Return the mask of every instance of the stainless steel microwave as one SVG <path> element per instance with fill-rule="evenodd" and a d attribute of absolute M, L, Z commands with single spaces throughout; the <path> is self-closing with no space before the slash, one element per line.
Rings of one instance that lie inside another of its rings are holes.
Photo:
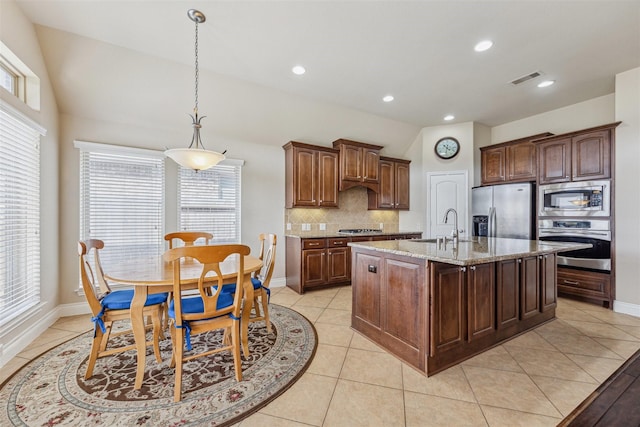
<path fill-rule="evenodd" d="M 602 180 L 600 181 L 592 181 L 572 182 L 544 185 L 539 186 L 538 191 L 538 204 L 539 216 L 587 216 L 606 217 L 610 216 L 611 184 L 609 180 Z"/>

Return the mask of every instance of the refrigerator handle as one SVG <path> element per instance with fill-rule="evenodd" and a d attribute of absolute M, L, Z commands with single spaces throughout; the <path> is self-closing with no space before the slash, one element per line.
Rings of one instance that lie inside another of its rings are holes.
<path fill-rule="evenodd" d="M 488 218 L 489 225 L 488 236 L 492 237 L 496 237 L 496 224 L 495 207 L 491 207 L 489 211 L 489 220 Z"/>

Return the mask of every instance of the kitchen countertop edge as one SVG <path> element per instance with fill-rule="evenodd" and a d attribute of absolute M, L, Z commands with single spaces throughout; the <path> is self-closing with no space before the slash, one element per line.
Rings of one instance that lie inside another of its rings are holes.
<path fill-rule="evenodd" d="M 414 241 L 416 240 L 398 240 L 363 242 L 351 242 L 348 246 L 399 255 L 462 266 L 474 265 L 519 258 L 534 255 L 539 255 L 590 248 L 592 244 L 555 242 L 549 242 L 537 240 L 508 239 L 503 238 L 478 238 L 472 241 L 459 242 L 457 249 L 453 248 L 451 242 L 447 242 L 447 249 L 439 248 L 436 243 Z"/>

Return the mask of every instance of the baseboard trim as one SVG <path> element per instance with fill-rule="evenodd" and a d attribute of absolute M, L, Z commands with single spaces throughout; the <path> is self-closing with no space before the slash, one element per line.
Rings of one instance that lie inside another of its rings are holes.
<path fill-rule="evenodd" d="M 614 300 L 613 305 L 613 311 L 620 313 L 631 315 L 636 317 L 640 317 L 640 305 Z"/>
<path fill-rule="evenodd" d="M 11 341 L 6 343 L 0 356 L 0 367 L 3 366 L 22 351 L 38 337 L 57 321 L 60 316 L 58 307 L 57 307 L 47 313 L 42 315 L 36 322 L 29 326 L 25 327 L 24 332 Z"/>

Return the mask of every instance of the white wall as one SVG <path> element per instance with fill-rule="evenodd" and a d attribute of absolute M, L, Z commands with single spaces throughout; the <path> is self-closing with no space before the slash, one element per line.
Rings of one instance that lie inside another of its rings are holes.
<path fill-rule="evenodd" d="M 640 211 L 640 97 L 640 67 L 620 74 L 616 75 L 615 120 L 623 122 L 616 128 L 616 153 L 615 157 L 616 197 L 615 211 L 616 227 L 616 281 L 617 285 L 615 311 L 621 311 L 640 316 L 640 221 L 637 216 Z"/>
<path fill-rule="evenodd" d="M 58 112 L 52 88 L 41 52 L 40 46 L 33 27 L 13 0 L 3 0 L 0 4 L 0 37 L 6 46 L 24 62 L 40 79 L 40 112 L 33 110 L 4 90 L 0 90 L 2 99 L 46 129 L 47 133 L 41 140 L 41 287 L 41 304 L 37 310 L 29 315 L 20 317 L 20 321 L 11 324 L 12 330 L 0 337 L 0 342 L 4 347 L 0 352 L 0 366 L 53 322 L 57 317 L 59 268 L 58 245 L 59 236 L 58 223 L 58 170 Z"/>
<path fill-rule="evenodd" d="M 521 138 L 545 132 L 550 132 L 554 134 L 559 134 L 615 122 L 614 107 L 615 94 L 610 94 L 583 102 L 504 124 L 491 128 L 491 143 L 494 144 Z"/>

